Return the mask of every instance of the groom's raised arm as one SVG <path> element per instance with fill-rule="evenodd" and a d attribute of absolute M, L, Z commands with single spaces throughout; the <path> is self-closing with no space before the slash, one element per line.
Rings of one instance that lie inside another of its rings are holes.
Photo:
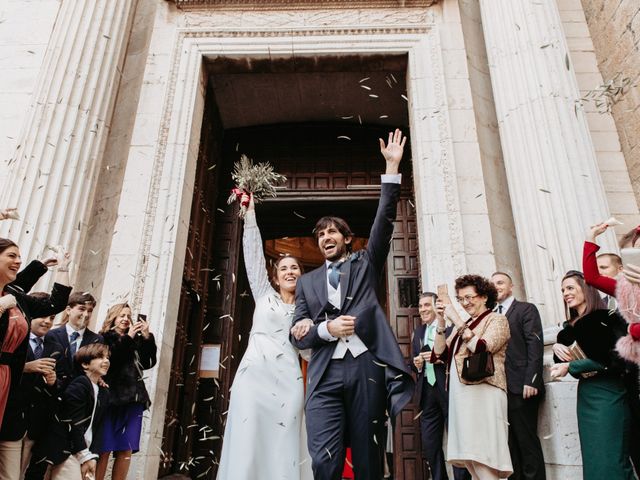
<path fill-rule="evenodd" d="M 381 152 L 385 158 L 386 164 L 385 174 L 381 176 L 381 195 L 373 225 L 370 234 L 367 251 L 376 271 L 382 272 L 390 249 L 390 243 L 394 227 L 394 222 L 397 212 L 397 204 L 400 194 L 401 175 L 398 170 L 404 150 L 406 139 L 398 128 L 394 133 L 390 131 L 386 147 L 383 140 L 379 139 Z"/>

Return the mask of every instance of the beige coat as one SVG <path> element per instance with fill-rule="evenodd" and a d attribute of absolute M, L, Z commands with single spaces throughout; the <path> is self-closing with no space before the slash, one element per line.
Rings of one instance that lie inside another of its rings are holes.
<path fill-rule="evenodd" d="M 506 316 L 494 312 L 490 312 L 472 331 L 475 336 L 483 339 L 486 343 L 487 350 L 493 354 L 494 370 L 494 375 L 490 376 L 478 381 L 468 381 L 462 378 L 460 374 L 462 371 L 464 358 L 465 358 L 473 353 L 467 347 L 466 343 L 462 343 L 458 352 L 455 356 L 455 361 L 460 382 L 466 384 L 478 384 L 484 382 L 502 389 L 506 392 L 507 387 L 505 369 L 505 357 L 508 341 L 510 337 L 509 323 Z M 454 328 L 447 341 L 448 348 L 452 348 L 452 342 L 458 329 Z M 451 371 L 455 367 L 451 365 Z"/>

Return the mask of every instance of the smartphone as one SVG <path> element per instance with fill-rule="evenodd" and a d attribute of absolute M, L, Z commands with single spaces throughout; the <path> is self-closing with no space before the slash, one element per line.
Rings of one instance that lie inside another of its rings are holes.
<path fill-rule="evenodd" d="M 636 266 L 640 266 L 640 248 L 625 248 L 621 250 L 621 257 L 623 265 L 624 266 L 631 264 Z"/>
<path fill-rule="evenodd" d="M 147 319 L 147 315 L 145 314 L 138 314 L 137 316 L 136 323 L 142 320 L 142 321 L 146 321 Z"/>
<path fill-rule="evenodd" d="M 451 304 L 451 300 L 449 296 L 448 289 L 448 285 L 446 284 L 441 284 L 437 286 L 437 292 L 438 300 L 444 304 Z"/>

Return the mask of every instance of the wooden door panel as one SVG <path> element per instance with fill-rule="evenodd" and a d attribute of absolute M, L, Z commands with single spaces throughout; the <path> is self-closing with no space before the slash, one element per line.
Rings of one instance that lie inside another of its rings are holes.
<path fill-rule="evenodd" d="M 401 351 L 408 365 L 411 361 L 411 336 L 414 329 L 419 323 L 417 308 L 419 295 L 417 238 L 415 228 L 415 212 L 412 203 L 405 192 L 398 205 L 398 212 L 395 222 L 390 254 L 387 262 L 389 293 L 389 313 L 391 325 L 397 338 Z M 395 427 L 394 456 L 394 478 L 422 479 L 425 473 L 421 456 L 421 446 L 419 420 L 416 416 L 418 412 L 417 405 L 412 401 L 398 416 Z"/>
<path fill-rule="evenodd" d="M 278 172 L 287 176 L 287 189 L 276 201 L 258 206 L 258 220 L 264 239 L 311 235 L 314 220 L 325 214 L 343 214 L 350 223 L 356 236 L 366 237 L 370 229 L 379 193 L 377 186 L 384 166 L 376 146 L 381 128 L 360 127 L 346 133 L 343 125 L 272 126 L 224 132 L 224 146 L 219 145 L 221 134 L 212 125 L 216 125 L 215 113 L 206 108 L 199 156 L 185 259 L 184 278 L 174 350 L 163 445 L 167 455 L 159 474 L 186 472 L 194 478 L 215 478 L 229 399 L 229 390 L 248 341 L 253 309 L 241 253 L 241 236 L 242 224 L 237 215 L 237 206 L 226 206 L 226 197 L 231 185 L 230 170 L 239 153 L 234 146 L 242 144 L 242 151 L 257 161 L 270 161 Z M 418 276 L 415 214 L 408 199 L 409 190 L 404 187 L 385 276 L 387 280 L 381 293 L 381 304 L 390 312 L 390 324 L 398 339 L 403 354 L 409 360 L 411 334 L 417 318 L 416 299 L 410 299 Z M 411 404 L 399 417 L 395 434 L 395 478 L 422 478 L 419 431 L 415 419 L 415 409 Z M 200 348 L 203 343 L 218 343 L 222 344 L 220 377 L 216 380 L 198 378 Z M 337 191 L 350 199 L 310 201 L 310 192 L 317 196 Z M 411 180 L 410 161 L 403 164 L 405 187 Z M 347 133 L 354 141 L 347 145 L 335 141 L 336 136 Z M 274 135 L 291 140 L 293 144 L 273 142 Z M 349 190 L 354 185 L 368 189 Z"/>

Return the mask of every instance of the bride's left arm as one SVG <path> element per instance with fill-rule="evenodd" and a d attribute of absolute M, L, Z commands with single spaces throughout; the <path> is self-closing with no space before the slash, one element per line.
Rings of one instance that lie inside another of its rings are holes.
<path fill-rule="evenodd" d="M 243 246 L 243 250 L 246 270 L 250 286 L 254 299 L 257 299 L 267 294 L 275 293 L 269 281 L 263 249 L 263 245 L 261 235 L 257 223 L 252 201 L 244 217 Z"/>

